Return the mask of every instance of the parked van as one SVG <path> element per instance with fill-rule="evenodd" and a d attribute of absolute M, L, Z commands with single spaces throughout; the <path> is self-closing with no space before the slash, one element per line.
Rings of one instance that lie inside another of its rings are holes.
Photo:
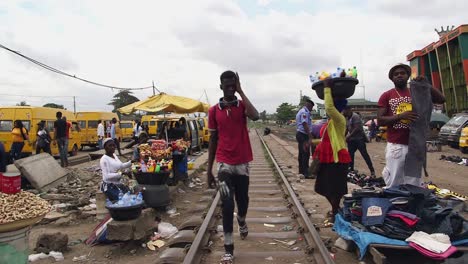
<path fill-rule="evenodd" d="M 145 127 L 147 126 L 148 128 L 148 133 L 150 136 L 154 136 L 158 135 L 158 125 L 158 120 L 161 120 L 161 116 L 155 115 L 143 115 L 141 119 L 141 125 Z M 159 122 L 161 125 L 162 123 L 163 122 Z"/>
<path fill-rule="evenodd" d="M 198 120 L 199 125 L 202 130 L 203 142 L 203 146 L 208 146 L 210 138 L 210 135 L 208 127 L 208 118 L 206 117 L 199 117 Z"/>
<path fill-rule="evenodd" d="M 62 112 L 63 116 L 67 118 L 67 121 L 72 123 L 71 132 L 70 130 L 69 137 L 68 151 L 72 157 L 77 154 L 78 150 L 81 146 L 81 141 L 79 127 L 74 116 L 73 112 L 61 109 L 54 108 L 27 106 L 13 106 L 9 107 L 0 107 L 0 140 L 5 146 L 5 151 L 9 153 L 12 143 L 11 131 L 15 120 L 21 120 L 24 126 L 28 130 L 29 136 L 29 141 L 26 141 L 22 151 L 22 156 L 27 156 L 35 153 L 35 146 L 37 139 L 37 135 L 38 123 L 42 120 L 46 122 L 46 126 L 50 133 L 51 138 L 54 139 L 54 123 L 56 120 L 56 114 L 58 111 Z M 52 155 L 58 155 L 59 153 L 57 144 L 51 143 L 51 151 Z"/>
<path fill-rule="evenodd" d="M 120 128 L 122 136 L 122 141 L 127 141 L 132 139 L 133 138 L 134 128 L 134 122 L 132 121 L 120 121 Z"/>
<path fill-rule="evenodd" d="M 158 132 L 160 133 L 164 122 L 167 122 L 168 134 L 169 139 L 175 139 L 170 131 L 174 131 L 176 127 L 176 123 L 183 117 L 186 121 L 185 126 L 185 130 L 187 134 L 187 138 L 191 143 L 190 151 L 200 151 L 202 147 L 203 143 L 203 130 L 199 124 L 198 118 L 181 115 L 176 115 L 173 114 L 164 116 L 159 116 L 153 120 L 159 120 L 156 122 L 160 123 Z"/>
<path fill-rule="evenodd" d="M 443 144 L 447 144 L 451 146 L 452 147 L 457 148 L 459 145 L 459 141 L 462 129 L 468 125 L 468 112 L 463 112 L 465 113 L 461 113 L 457 114 L 450 119 L 440 130 L 439 135 L 439 139 Z"/>
<path fill-rule="evenodd" d="M 76 112 L 76 119 L 81 129 L 81 143 L 82 147 L 86 146 L 93 147 L 97 147 L 98 145 L 97 128 L 100 120 L 104 121 L 103 122 L 106 137 L 110 137 L 110 132 L 111 122 L 112 118 L 116 118 L 119 121 L 117 114 L 112 112 L 100 112 L 97 111 L 93 112 Z M 119 122 L 116 122 L 116 135 L 120 142 L 122 138 L 121 130 L 119 126 Z"/>

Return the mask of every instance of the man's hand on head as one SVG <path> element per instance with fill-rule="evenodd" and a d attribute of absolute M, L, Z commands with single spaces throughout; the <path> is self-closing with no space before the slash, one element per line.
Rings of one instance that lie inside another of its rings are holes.
<path fill-rule="evenodd" d="M 422 75 L 421 75 L 417 77 L 413 80 L 420 82 L 423 81 L 427 81 L 427 80 L 426 76 Z"/>

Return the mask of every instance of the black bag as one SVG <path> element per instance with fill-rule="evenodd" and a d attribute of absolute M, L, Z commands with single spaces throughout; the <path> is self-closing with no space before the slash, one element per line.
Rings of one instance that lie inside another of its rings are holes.
<path fill-rule="evenodd" d="M 321 165 L 319 158 L 320 153 L 318 152 L 317 151 L 319 150 L 316 150 L 317 154 L 313 156 L 315 156 L 312 160 L 311 164 L 310 164 L 308 173 L 312 176 L 313 175 L 317 175 L 320 169 L 320 165 Z M 321 144 L 325 134 L 327 131 L 328 125 L 327 125 L 321 139 L 321 142 L 318 144 Z"/>

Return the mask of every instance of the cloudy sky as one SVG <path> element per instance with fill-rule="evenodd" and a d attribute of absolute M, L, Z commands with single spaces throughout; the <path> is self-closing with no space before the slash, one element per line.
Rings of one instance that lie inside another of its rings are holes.
<path fill-rule="evenodd" d="M 123 87 L 141 87 L 151 85 L 152 79 L 161 91 L 207 101 L 202 92 L 207 91 L 209 103 L 214 103 L 221 95 L 219 88 L 219 74 L 226 69 L 238 71 L 245 91 L 259 111 L 275 112 L 276 107 L 283 102 L 298 103 L 300 91 L 319 101 L 310 87 L 309 74 L 318 71 L 357 66 L 361 85 L 365 85 L 365 99 L 377 100 L 380 94 L 393 85 L 387 78 L 388 68 L 399 62 L 405 62 L 407 54 L 438 39 L 434 27 L 467 23 L 468 1 L 464 0 L 355 0 L 262 0 L 130 1 L 83 0 L 79 1 L 22 1 L 0 0 L 0 43 L 44 63 L 83 78 L 105 84 Z M 65 105 L 68 109 L 73 109 L 72 96 L 76 96 L 77 111 L 92 110 L 112 110 L 107 104 L 117 91 L 88 84 L 50 72 L 0 48 L 0 105 L 13 105 L 23 100 L 33 105 L 42 105 L 49 102 Z M 142 99 L 152 94 L 152 90 L 134 91 L 135 96 Z M 360 87 L 353 98 L 363 98 L 364 92 Z"/>

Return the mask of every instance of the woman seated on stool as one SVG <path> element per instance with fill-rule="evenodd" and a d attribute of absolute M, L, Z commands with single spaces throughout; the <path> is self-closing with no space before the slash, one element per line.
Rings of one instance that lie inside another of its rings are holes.
<path fill-rule="evenodd" d="M 112 138 L 106 138 L 104 141 L 103 146 L 105 150 L 105 153 L 100 160 L 100 166 L 102 171 L 103 181 L 101 187 L 101 191 L 105 193 L 106 197 L 113 202 L 118 200 L 119 191 L 124 194 L 129 191 L 129 188 L 120 182 L 122 177 L 122 174 L 120 170 L 131 167 L 132 161 L 122 163 L 118 157 L 115 153 L 116 145 Z"/>

